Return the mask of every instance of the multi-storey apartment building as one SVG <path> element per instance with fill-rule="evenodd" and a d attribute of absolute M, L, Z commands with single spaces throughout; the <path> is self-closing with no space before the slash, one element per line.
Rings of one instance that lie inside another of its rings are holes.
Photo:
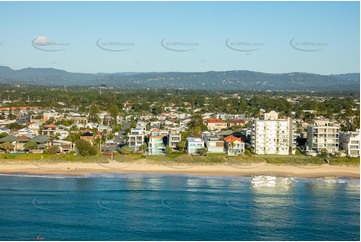
<path fill-rule="evenodd" d="M 319 153 L 325 148 L 329 153 L 333 153 L 339 150 L 339 124 L 337 124 L 328 120 L 315 120 L 312 125 L 307 125 L 307 150 L 312 151 Z"/>
<path fill-rule="evenodd" d="M 356 132 L 348 131 L 350 132 L 340 132 L 339 135 L 339 147 L 344 150 L 346 151 L 346 155 L 353 157 L 361 156 L 360 155 L 360 135 L 359 130 L 356 130 Z"/>
<path fill-rule="evenodd" d="M 296 145 L 294 137 L 294 124 L 292 118 L 279 118 L 277 112 L 273 111 L 265 113 L 261 119 L 257 119 L 253 120 L 252 127 L 251 144 L 253 148 L 257 154 L 276 154 L 283 155 L 294 154 L 296 149 L 295 148 Z"/>
<path fill-rule="evenodd" d="M 138 128 L 132 128 L 131 131 L 128 136 L 128 144 L 130 148 L 134 151 L 140 151 L 140 148 L 141 146 L 144 142 L 144 129 L 142 128 Z"/>

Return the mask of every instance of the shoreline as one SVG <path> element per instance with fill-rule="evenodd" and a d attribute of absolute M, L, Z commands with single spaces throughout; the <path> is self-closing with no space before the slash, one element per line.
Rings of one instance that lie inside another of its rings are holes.
<path fill-rule="evenodd" d="M 285 177 L 308 178 L 341 177 L 360 179 L 360 167 L 356 166 L 340 166 L 324 164 L 319 166 L 298 166 L 290 164 L 284 165 L 277 165 L 265 163 L 254 163 L 250 165 L 213 164 L 209 165 L 189 164 L 185 165 L 159 164 L 150 164 L 144 161 L 138 161 L 136 162 L 119 163 L 117 162 L 103 163 L 61 162 L 53 164 L 45 163 L 9 164 L 0 164 L 0 174 L 20 174 L 43 175 L 62 175 L 77 176 L 93 174 L 171 174 L 186 175 L 209 176 L 242 176 L 246 177 L 263 175 L 268 176 Z"/>

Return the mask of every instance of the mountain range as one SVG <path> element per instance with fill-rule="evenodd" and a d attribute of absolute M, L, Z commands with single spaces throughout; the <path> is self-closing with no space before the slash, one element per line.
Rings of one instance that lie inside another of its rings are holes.
<path fill-rule="evenodd" d="M 13 84 L 41 85 L 46 86 L 92 86 L 115 87 L 131 89 L 158 88 L 188 89 L 201 90 L 227 90 L 294 91 L 359 91 L 360 87 L 360 73 L 354 73 L 331 75 L 324 75 L 300 72 L 275 74 L 258 72 L 243 70 L 221 71 L 197 72 L 161 72 L 139 73 L 134 72 L 114 73 L 100 73 L 96 74 L 84 73 L 74 73 L 52 68 L 27 68 L 18 70 L 14 70 L 5 66 L 0 66 L 0 83 Z"/>

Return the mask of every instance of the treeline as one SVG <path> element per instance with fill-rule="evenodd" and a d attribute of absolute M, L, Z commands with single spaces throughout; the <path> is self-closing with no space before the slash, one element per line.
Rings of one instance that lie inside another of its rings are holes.
<path fill-rule="evenodd" d="M 141 115 L 148 114 L 157 115 L 165 111 L 165 107 L 177 106 L 179 111 L 191 113 L 196 110 L 202 113 L 211 112 L 244 113 L 249 117 L 257 117 L 261 109 L 268 111 L 274 110 L 283 115 L 297 118 L 301 118 L 305 121 L 309 121 L 320 115 L 329 118 L 334 118 L 344 121 L 341 123 L 354 123 L 357 128 L 360 106 L 354 101 L 360 97 L 358 92 L 349 93 L 337 92 L 332 93 L 300 92 L 261 92 L 236 90 L 232 91 L 204 91 L 169 89 L 161 89 L 139 90 L 114 88 L 110 89 L 97 87 L 55 87 L 33 86 L 20 86 L 0 85 L 1 100 L 17 100 L 13 103 L 4 103 L 2 107 L 10 107 L 14 110 L 21 106 L 33 106 L 58 109 L 65 108 L 72 108 L 82 113 L 90 113 L 91 119 L 96 119 L 95 114 L 101 111 L 109 111 L 114 119 L 118 114 L 129 115 Z M 301 110 L 314 110 L 314 113 L 305 113 Z M 356 115 L 356 121 L 347 119 Z"/>

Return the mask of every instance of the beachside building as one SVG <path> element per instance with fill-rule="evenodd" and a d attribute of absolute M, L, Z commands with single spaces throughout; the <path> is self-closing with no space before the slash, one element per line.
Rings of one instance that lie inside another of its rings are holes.
<path fill-rule="evenodd" d="M 217 130 L 226 129 L 227 127 L 227 122 L 224 121 L 220 119 L 212 118 L 208 118 L 210 119 L 205 119 L 205 121 L 204 121 L 209 131 L 210 129 L 210 131 Z"/>
<path fill-rule="evenodd" d="M 339 135 L 339 147 L 347 152 L 346 153 L 347 156 L 356 157 L 360 156 L 360 134 L 359 130 L 356 130 L 356 132 L 349 131 L 347 132 L 340 132 Z"/>
<path fill-rule="evenodd" d="M 158 129 L 152 129 L 150 132 L 148 146 L 148 154 L 151 155 L 163 155 L 165 151 L 165 147 L 163 141 L 163 135 L 162 135 L 160 130 Z"/>
<path fill-rule="evenodd" d="M 242 140 L 241 138 L 238 138 L 232 135 L 225 137 L 224 139 L 226 151 L 228 156 L 232 156 L 240 154 L 243 154 L 245 150 L 245 144 Z"/>
<path fill-rule="evenodd" d="M 136 128 L 132 128 L 130 133 L 128 135 L 128 144 L 131 149 L 136 152 L 140 151 L 140 148 L 143 143 L 144 145 L 144 132 L 145 132 L 143 128 L 138 127 Z"/>
<path fill-rule="evenodd" d="M 306 147 L 307 145 L 307 150 L 312 152 L 321 153 L 321 150 L 326 149 L 328 153 L 333 153 L 339 150 L 339 124 L 332 122 L 328 120 L 315 120 L 312 125 L 307 126 L 307 140 Z"/>
<path fill-rule="evenodd" d="M 176 148 L 178 143 L 181 141 L 181 135 L 179 131 L 180 130 L 175 129 L 171 129 L 169 132 L 168 137 L 168 146 L 172 148 Z"/>
<path fill-rule="evenodd" d="M 206 132 L 202 133 L 202 138 L 207 149 L 209 153 L 223 153 L 224 151 L 224 143 L 222 139 L 217 136 L 213 135 L 209 135 L 211 134 L 209 132 Z"/>
<path fill-rule="evenodd" d="M 189 137 L 188 139 L 187 137 L 187 150 L 188 154 L 195 154 L 197 153 L 199 149 L 204 148 L 204 143 L 202 139 L 200 138 Z"/>
<path fill-rule="evenodd" d="M 278 112 L 272 111 L 268 113 L 264 113 L 263 118 L 253 120 L 252 126 L 251 145 L 257 154 L 276 154 L 283 155 L 294 154 L 296 150 L 296 144 L 294 134 L 294 128 L 295 126 L 293 120 L 290 118 L 278 118 Z"/>

